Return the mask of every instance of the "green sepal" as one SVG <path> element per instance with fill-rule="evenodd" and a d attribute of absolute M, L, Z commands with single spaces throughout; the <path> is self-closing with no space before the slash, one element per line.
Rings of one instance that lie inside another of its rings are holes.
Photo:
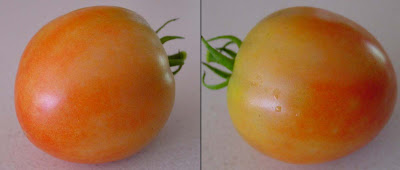
<path fill-rule="evenodd" d="M 222 35 L 224 36 L 219 36 L 212 38 L 206 41 L 208 41 L 208 42 L 221 39 L 228 39 L 230 40 L 237 45 L 237 46 L 239 49 L 242 43 L 242 41 L 238 38 L 232 35 Z"/>
<path fill-rule="evenodd" d="M 178 36 L 165 36 L 161 38 L 160 39 L 161 43 L 164 44 L 169 41 L 171 40 L 178 39 L 184 39 L 184 37 Z"/>
<path fill-rule="evenodd" d="M 205 77 L 206 73 L 204 73 L 202 77 L 202 84 L 209 89 L 214 90 L 215 90 L 221 89 L 227 86 L 229 82 L 229 79 L 225 79 L 227 80 L 223 82 L 222 83 L 213 85 L 209 85 L 205 83 Z"/>
<path fill-rule="evenodd" d="M 225 79 L 226 79 L 230 78 L 231 74 L 221 70 L 212 66 L 208 64 L 203 62 L 202 64 L 209 68 L 209 69 L 219 76 Z"/>
<path fill-rule="evenodd" d="M 227 57 L 219 52 L 211 46 L 208 43 L 202 36 L 201 38 L 202 42 L 203 42 L 207 49 L 211 54 L 212 55 L 208 55 L 213 58 L 210 60 L 214 60 L 217 63 L 222 65 L 227 68 L 227 69 L 231 71 L 233 70 L 234 60 L 230 58 Z"/>
<path fill-rule="evenodd" d="M 157 33 L 162 30 L 165 26 L 171 22 L 178 20 L 180 18 L 176 18 L 169 20 L 166 22 L 160 27 L 154 32 Z"/>
<path fill-rule="evenodd" d="M 224 52 L 234 59 L 236 57 L 237 53 L 232 50 L 231 50 L 227 48 L 221 47 L 223 48 L 217 48 L 217 50 L 221 50 L 219 51 Z"/>

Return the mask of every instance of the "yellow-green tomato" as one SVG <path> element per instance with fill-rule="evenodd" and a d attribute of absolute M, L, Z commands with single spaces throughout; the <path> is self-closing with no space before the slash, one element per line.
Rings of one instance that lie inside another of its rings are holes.
<path fill-rule="evenodd" d="M 391 63 L 384 49 L 374 37 L 366 30 L 354 22 L 344 17 L 322 9 L 307 7 L 295 7 L 278 11 L 266 17 L 254 27 L 244 40 L 236 59 L 232 76 L 229 83 L 227 96 L 229 111 L 234 125 L 242 137 L 252 146 L 265 154 L 277 159 L 292 163 L 317 163 L 337 159 L 357 150 L 372 140 L 381 130 L 390 118 L 396 99 L 396 85 L 395 74 Z"/>

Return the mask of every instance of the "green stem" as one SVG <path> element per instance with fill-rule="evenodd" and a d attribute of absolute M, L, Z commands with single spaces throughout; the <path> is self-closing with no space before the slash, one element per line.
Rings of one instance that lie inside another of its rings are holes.
<path fill-rule="evenodd" d="M 181 69 L 184 64 L 185 58 L 186 60 L 186 55 L 187 55 L 185 51 L 179 51 L 178 53 L 168 56 L 169 62 L 170 67 L 177 66 L 179 66 L 177 70 L 173 71 L 173 73 L 174 75 L 178 73 Z"/>
<path fill-rule="evenodd" d="M 169 62 L 170 67 L 179 65 L 183 65 L 186 58 L 186 52 L 182 51 L 178 52 L 178 53 L 168 56 Z"/>

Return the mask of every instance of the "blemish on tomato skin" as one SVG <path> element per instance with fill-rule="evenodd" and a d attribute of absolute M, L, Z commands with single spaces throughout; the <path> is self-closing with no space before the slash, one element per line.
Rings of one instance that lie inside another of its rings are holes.
<path fill-rule="evenodd" d="M 278 100 L 280 93 L 279 89 L 274 89 L 272 93 L 275 99 Z"/>
<path fill-rule="evenodd" d="M 258 86 L 257 82 L 253 81 L 250 81 L 250 85 L 253 86 Z"/>
<path fill-rule="evenodd" d="M 275 108 L 275 112 L 281 112 L 281 108 L 282 110 L 281 106 L 276 106 Z"/>

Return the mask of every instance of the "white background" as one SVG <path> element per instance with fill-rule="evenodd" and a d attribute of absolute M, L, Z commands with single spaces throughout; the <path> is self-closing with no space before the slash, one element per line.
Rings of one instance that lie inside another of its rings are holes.
<path fill-rule="evenodd" d="M 251 147 L 241 138 L 232 125 L 228 112 L 226 102 L 226 90 L 212 91 L 202 87 L 202 169 L 244 169 L 249 170 L 264 169 L 279 170 L 283 169 L 326 170 L 335 169 L 354 170 L 358 169 L 363 170 L 400 170 L 400 105 L 398 100 L 392 117 L 386 126 L 372 142 L 360 150 L 348 156 L 338 160 L 316 165 L 296 165 L 281 162 L 263 155 Z M 397 74 L 397 80 L 400 80 L 400 1 L 396 0 L 306 0 L 299 1 L 279 0 L 202 0 L 202 35 L 207 38 L 222 35 L 231 34 L 243 39 L 250 30 L 256 23 L 269 14 L 280 9 L 296 6 L 311 6 L 323 8 L 345 16 L 361 25 L 374 35 L 383 46 L 390 57 Z M 206 80 L 210 83 L 215 83 L 223 81 L 208 74 Z M 202 51 L 204 61 L 205 49 L 203 45 Z"/>
<path fill-rule="evenodd" d="M 199 48 L 200 22 L 200 0 L 170 0 L 166 1 L 158 0 L 92 1 L 68 0 L 63 1 L 43 0 L 21 0 L 17 1 L 9 0 L 0 0 L 0 168 L 5 170 L 14 169 L 26 170 L 31 169 L 150 169 L 199 169 L 200 163 L 200 99 L 199 70 L 200 52 Z M 123 7 L 134 11 L 144 17 L 155 30 L 167 20 L 178 17 L 181 19 L 172 23 L 159 33 L 163 35 L 177 35 L 184 36 L 186 40 L 177 40 L 166 43 L 167 54 L 175 53 L 178 49 L 187 50 L 188 57 L 185 65 L 175 78 L 176 82 L 176 98 L 174 108 L 166 125 L 152 143 L 136 155 L 121 161 L 97 165 L 89 165 L 72 163 L 60 160 L 48 155 L 35 147 L 23 134 L 16 117 L 14 106 L 14 81 L 20 57 L 25 47 L 31 38 L 44 24 L 57 17 L 76 9 L 96 5 L 111 5 Z"/>

